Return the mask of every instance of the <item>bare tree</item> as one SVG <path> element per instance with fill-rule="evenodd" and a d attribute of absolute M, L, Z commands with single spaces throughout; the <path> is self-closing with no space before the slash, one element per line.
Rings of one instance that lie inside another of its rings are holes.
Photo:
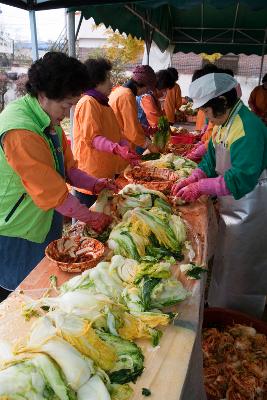
<path fill-rule="evenodd" d="M 8 79 L 6 75 L 2 73 L 0 73 L 0 111 L 2 111 L 4 107 L 5 103 L 5 101 L 4 96 L 8 89 Z"/>
<path fill-rule="evenodd" d="M 28 75 L 26 74 L 21 74 L 18 79 L 17 78 L 15 85 L 16 83 L 16 89 L 15 87 L 16 94 L 18 97 L 22 96 L 26 94 L 26 88 L 25 86 L 28 79 Z"/>

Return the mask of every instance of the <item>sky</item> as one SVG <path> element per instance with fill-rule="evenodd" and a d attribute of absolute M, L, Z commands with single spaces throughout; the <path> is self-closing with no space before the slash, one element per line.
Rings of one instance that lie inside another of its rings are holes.
<path fill-rule="evenodd" d="M 2 12 L 0 15 L 0 26 L 5 32 L 9 33 L 12 39 L 17 40 L 30 40 L 30 30 L 29 13 L 24 10 L 2 4 L 0 6 Z M 61 32 L 64 28 L 65 24 L 65 16 L 64 9 L 53 9 L 55 10 L 43 11 L 36 11 L 36 21 L 37 29 L 38 41 L 45 41 L 49 40 L 56 41 Z"/>

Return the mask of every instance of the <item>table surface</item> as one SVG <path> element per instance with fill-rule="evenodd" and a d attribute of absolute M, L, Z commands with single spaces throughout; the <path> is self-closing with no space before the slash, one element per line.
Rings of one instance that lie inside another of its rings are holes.
<path fill-rule="evenodd" d="M 159 400 L 163 399 L 174 400 L 180 399 L 197 332 L 199 321 L 199 310 L 203 288 L 200 281 L 187 281 L 186 285 L 192 292 L 192 296 L 174 308 L 179 314 L 179 318 L 175 323 L 165 328 L 159 346 L 154 349 L 147 340 L 141 340 L 137 342 L 144 351 L 145 359 L 145 369 L 142 375 L 133 386 L 134 392 L 132 400 L 143 400 L 142 387 L 150 388 L 152 394 L 150 398 Z M 49 278 L 53 273 L 58 277 L 58 286 L 75 275 L 60 270 L 45 257 L 21 284 L 16 292 L 0 305 L 0 338 L 14 341 L 27 334 L 34 320 L 26 321 L 21 315 L 21 305 L 27 295 L 36 299 L 44 293 L 44 289 L 49 287 Z M 192 228 L 200 245 L 198 249 L 197 261 L 204 264 L 207 257 L 207 236 L 209 220 L 207 201 L 201 200 L 192 205 L 179 207 L 181 214 Z"/>

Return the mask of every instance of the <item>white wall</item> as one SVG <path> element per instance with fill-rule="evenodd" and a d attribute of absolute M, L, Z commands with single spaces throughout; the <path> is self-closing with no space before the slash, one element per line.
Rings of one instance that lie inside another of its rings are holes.
<path fill-rule="evenodd" d="M 79 48 L 101 48 L 106 43 L 106 39 L 98 38 L 78 38 Z"/>
<path fill-rule="evenodd" d="M 247 105 L 250 94 L 254 87 L 258 86 L 258 78 L 254 77 L 235 76 L 236 80 L 240 83 L 242 91 L 242 98 L 243 102 Z M 190 83 L 191 83 L 192 75 L 183 74 L 179 74 L 179 78 L 178 83 L 179 84 L 181 88 L 182 96 L 188 96 L 188 91 Z"/>

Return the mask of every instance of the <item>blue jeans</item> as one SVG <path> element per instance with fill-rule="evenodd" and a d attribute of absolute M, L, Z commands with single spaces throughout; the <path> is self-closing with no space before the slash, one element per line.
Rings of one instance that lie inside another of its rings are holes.
<path fill-rule="evenodd" d="M 138 155 L 142 155 L 145 150 L 145 148 L 140 147 L 142 146 L 137 146 L 136 148 L 136 152 Z"/>

